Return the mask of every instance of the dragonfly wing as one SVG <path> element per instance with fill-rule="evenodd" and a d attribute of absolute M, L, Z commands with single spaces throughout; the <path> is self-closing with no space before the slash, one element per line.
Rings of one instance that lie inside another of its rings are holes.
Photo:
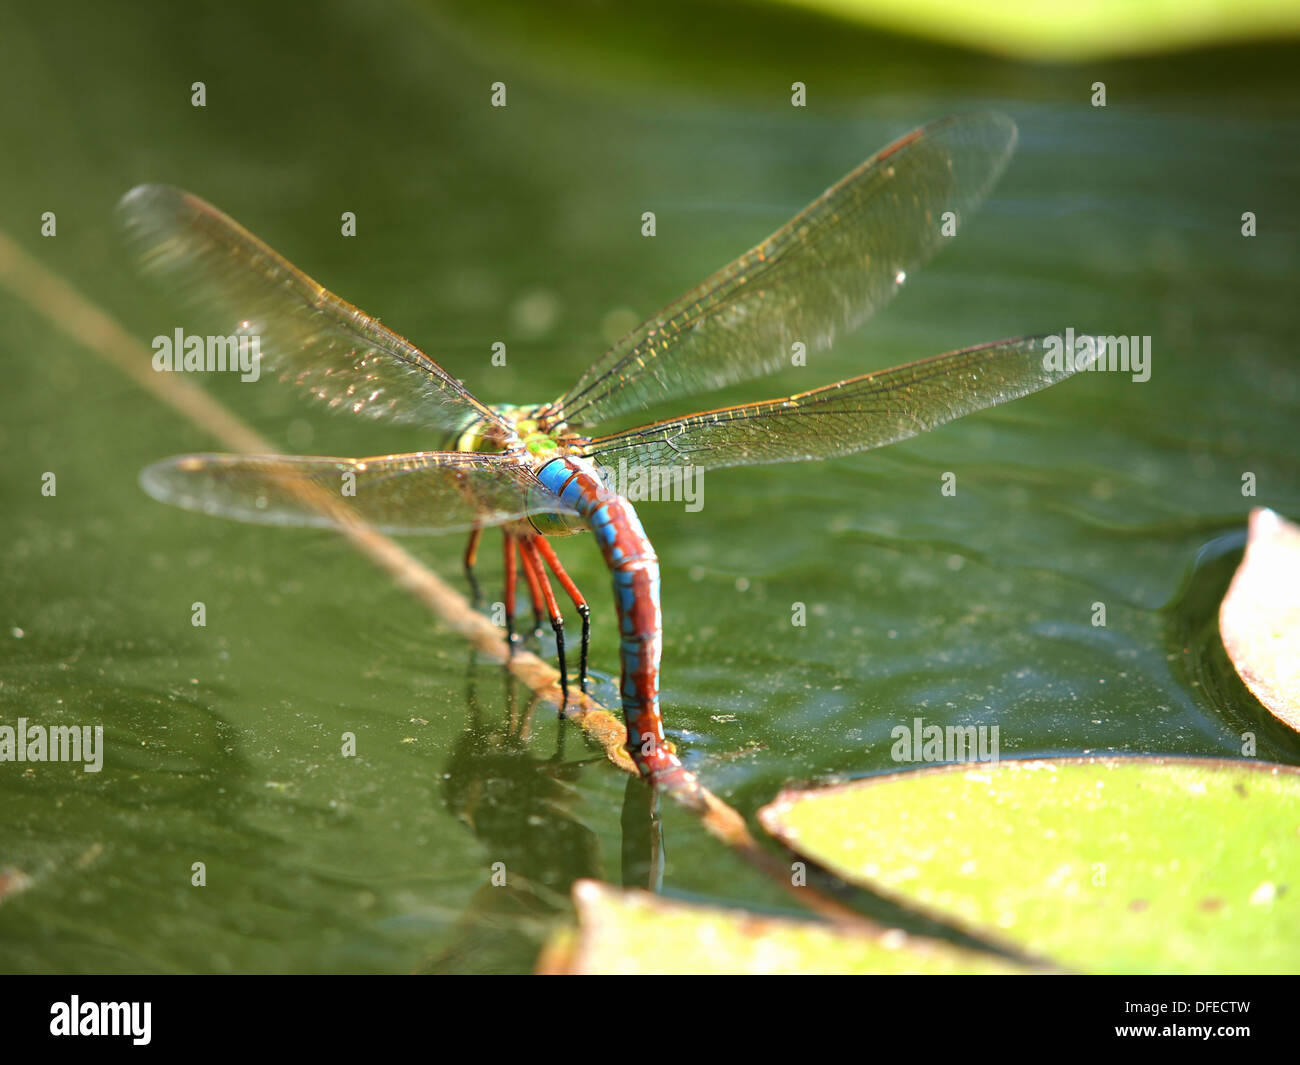
<path fill-rule="evenodd" d="M 530 468 L 502 454 L 462 452 L 419 452 L 363 459 L 323 457 L 202 454 L 176 456 L 148 466 L 140 475 L 141 485 L 152 498 L 194 511 L 260 524 L 338 528 L 361 523 L 391 534 L 420 535 L 455 531 L 498 524 L 534 513 L 575 513 L 538 481 Z"/>
<path fill-rule="evenodd" d="M 606 352 L 557 404 L 563 417 L 574 425 L 594 425 L 619 414 L 676 397 L 711 390 L 789 366 L 794 342 L 803 342 L 809 350 L 828 347 L 838 333 L 857 328 L 896 293 L 906 278 L 943 243 L 944 212 L 954 212 L 959 226 L 1000 176 L 1014 147 L 1017 129 L 1011 119 L 995 112 L 950 117 L 910 133 L 857 168 L 769 238 L 651 318 Z"/>
<path fill-rule="evenodd" d="M 915 436 L 962 416 L 1036 392 L 1074 373 L 1069 359 L 1064 369 L 1045 366 L 1045 337 L 1028 337 L 1003 340 L 922 360 L 882 372 L 865 375 L 786 398 L 712 410 L 596 438 L 583 448 L 585 456 L 611 470 L 624 458 L 628 467 L 723 467 L 828 458 L 882 446 Z"/>
<path fill-rule="evenodd" d="M 269 370 L 337 410 L 422 424 L 450 432 L 462 429 L 473 415 L 508 429 L 504 422 L 423 352 L 370 316 L 325 289 L 229 217 L 193 194 L 166 186 L 144 185 L 132 189 L 119 203 L 118 212 L 146 270 L 161 275 L 191 303 L 210 313 L 219 336 L 258 336 L 263 370 Z"/>

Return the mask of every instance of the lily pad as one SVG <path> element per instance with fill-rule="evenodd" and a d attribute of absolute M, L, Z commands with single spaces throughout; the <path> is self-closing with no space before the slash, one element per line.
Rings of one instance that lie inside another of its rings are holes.
<path fill-rule="evenodd" d="M 1219 621 L 1221 637 L 1235 669 L 1248 688 L 1273 715 L 1294 730 L 1300 731 L 1300 526 L 1287 522 L 1270 509 L 1258 508 L 1251 512 L 1246 552 L 1220 608 Z"/>
<path fill-rule="evenodd" d="M 576 938 L 568 931 L 559 934 L 544 951 L 538 970 L 549 973 L 592 974 L 739 974 L 1002 973 L 1022 971 L 989 955 L 961 950 L 937 941 L 916 938 L 864 922 L 859 931 L 819 922 L 803 921 L 673 901 L 642 891 L 618 889 L 589 879 L 575 883 L 574 894 L 580 925 Z"/>
<path fill-rule="evenodd" d="M 1296 6 L 1284 0 L 1204 0 L 1194 5 L 1169 4 L 1158 0 L 1079 0 L 1067 5 L 1008 0 L 984 4 L 958 5 L 945 0 L 787 0 L 783 1 L 870 25 L 1000 54 L 1036 60 L 1078 60 L 1202 46 L 1296 32 L 1300 22 Z"/>
<path fill-rule="evenodd" d="M 1079 970 L 1110 972 L 1294 972 L 1300 969 L 1300 770 L 1289 766 L 1223 760 L 1133 757 L 1129 758 L 1006 761 L 995 765 L 953 766 L 878 777 L 824 790 L 784 793 L 759 813 L 764 826 L 798 853 L 850 880 L 907 905 Z"/>

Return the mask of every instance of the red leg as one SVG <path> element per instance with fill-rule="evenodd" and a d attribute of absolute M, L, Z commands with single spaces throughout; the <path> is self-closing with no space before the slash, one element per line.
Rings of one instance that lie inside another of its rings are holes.
<path fill-rule="evenodd" d="M 519 553 L 525 578 L 528 585 L 534 616 L 534 634 L 540 636 L 543 604 L 543 596 L 538 575 L 542 568 L 535 554 L 526 550 L 532 537 L 518 537 L 517 541 L 519 546 Z"/>
<path fill-rule="evenodd" d="M 544 568 L 538 545 L 542 541 L 540 537 L 520 538 L 520 551 L 526 571 L 531 569 L 534 574 L 546 607 L 556 639 L 557 657 L 561 680 L 562 700 L 561 712 L 567 707 L 568 697 L 567 676 L 563 627 L 563 620 L 551 585 Z"/>
<path fill-rule="evenodd" d="M 582 620 L 582 632 L 580 650 L 580 674 L 579 683 L 580 691 L 585 692 L 587 673 L 590 627 L 590 610 L 582 594 L 562 566 L 554 550 L 545 537 L 539 536 L 535 542 L 540 554 L 574 604 Z"/>

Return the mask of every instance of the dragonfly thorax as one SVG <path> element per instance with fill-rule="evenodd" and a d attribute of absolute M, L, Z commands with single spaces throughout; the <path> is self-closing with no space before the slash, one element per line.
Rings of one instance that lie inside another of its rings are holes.
<path fill-rule="evenodd" d="M 535 468 L 540 468 L 586 439 L 568 431 L 562 423 L 555 425 L 549 424 L 546 415 L 552 410 L 549 404 L 531 406 L 495 405 L 490 409 L 511 427 L 509 433 L 499 425 L 475 416 L 454 438 L 451 446 L 458 451 L 497 453 L 522 449 Z M 586 527 L 581 519 L 570 513 L 547 512 L 541 507 L 533 508 L 527 518 L 513 524 L 512 530 L 517 537 L 534 532 L 549 536 L 563 536 L 582 531 Z"/>
<path fill-rule="evenodd" d="M 531 458 L 545 461 L 556 456 L 566 445 L 578 442 L 581 438 L 569 432 L 564 424 L 552 424 L 545 417 L 551 410 L 549 405 L 516 406 L 511 405 L 494 405 L 491 409 L 512 427 L 513 435 L 506 435 L 500 426 L 492 424 L 481 418 L 473 418 L 456 437 L 452 445 L 457 451 L 496 452 L 522 447 Z"/>

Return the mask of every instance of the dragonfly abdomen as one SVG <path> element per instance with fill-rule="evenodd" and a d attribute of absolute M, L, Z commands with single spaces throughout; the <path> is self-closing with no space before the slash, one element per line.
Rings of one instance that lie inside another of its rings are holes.
<path fill-rule="evenodd" d="M 658 559 L 632 504 L 608 489 L 589 461 L 560 456 L 536 471 L 543 484 L 581 515 L 594 534 L 613 577 L 615 604 L 619 622 L 621 675 L 620 694 L 628 732 L 628 750 L 644 775 L 660 778 L 683 767 L 666 745 L 659 705 L 659 670 L 662 648 L 662 623 Z"/>

